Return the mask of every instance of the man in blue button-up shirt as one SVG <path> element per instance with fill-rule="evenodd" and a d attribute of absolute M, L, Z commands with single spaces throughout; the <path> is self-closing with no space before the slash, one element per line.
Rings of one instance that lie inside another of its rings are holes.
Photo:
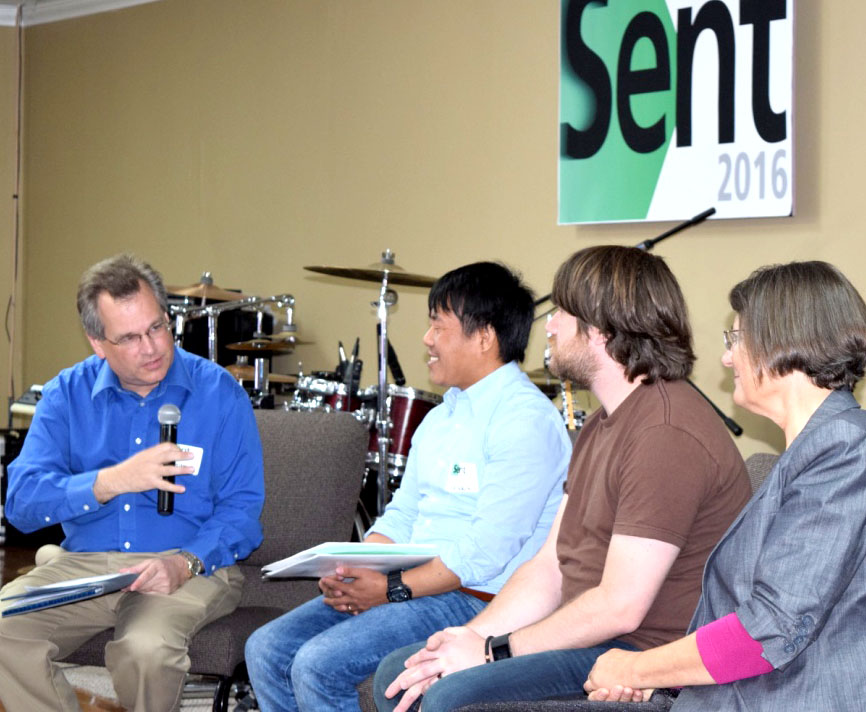
<path fill-rule="evenodd" d="M 131 256 L 123 255 L 100 262 L 85 273 L 79 286 L 78 309 L 95 355 L 64 371 L 46 385 L 20 456 L 10 465 L 6 513 L 11 522 L 26 533 L 60 521 L 66 536 L 61 547 L 47 547 L 37 553 L 37 569 L 5 586 L 1 595 L 11 595 L 34 585 L 120 571 L 140 574 L 125 592 L 0 620 L 0 698 L 8 709 L 46 710 L 79 709 L 72 689 L 53 663 L 103 628 L 115 627 L 115 639 L 106 646 L 106 663 L 123 707 L 150 712 L 176 708 L 189 662 L 186 652 L 187 639 L 206 623 L 233 610 L 240 599 L 242 576 L 233 564 L 249 555 L 262 541 L 259 519 L 264 494 L 261 446 L 248 397 L 224 368 L 174 347 L 169 328 L 165 290 L 158 272 Z M 174 404 L 181 412 L 177 444 L 159 442 L 158 410 L 165 404 Z M 174 492 L 173 514 L 160 516 L 157 506 L 158 491 Z"/>
<path fill-rule="evenodd" d="M 497 593 L 511 572 L 537 552 L 552 525 L 559 503 L 571 446 L 562 418 L 550 402 L 522 373 L 515 362 L 523 359 L 533 315 L 532 293 L 503 265 L 486 262 L 468 265 L 447 273 L 433 286 L 428 301 L 431 326 L 424 338 L 431 382 L 449 387 L 442 404 L 430 411 L 414 434 L 401 486 L 366 538 L 367 542 L 436 544 L 440 556 L 416 568 L 384 574 L 364 568 L 338 568 L 337 575 L 320 580 L 323 596 L 301 606 L 256 631 L 247 643 L 246 662 L 262 712 L 278 710 L 358 710 L 357 684 L 374 672 L 380 659 L 396 647 L 428 635 L 442 627 L 466 624 Z"/>

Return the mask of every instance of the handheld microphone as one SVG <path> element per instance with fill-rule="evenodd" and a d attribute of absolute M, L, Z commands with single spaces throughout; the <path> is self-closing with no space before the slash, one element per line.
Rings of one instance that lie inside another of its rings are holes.
<path fill-rule="evenodd" d="M 168 442 L 177 444 L 177 425 L 181 418 L 181 413 L 177 406 L 172 404 L 164 404 L 158 410 L 158 421 L 160 425 L 160 443 Z M 173 513 L 174 493 L 158 489 L 157 510 L 160 515 L 169 515 Z M 171 483 L 175 482 L 175 476 L 166 476 L 165 479 Z"/>

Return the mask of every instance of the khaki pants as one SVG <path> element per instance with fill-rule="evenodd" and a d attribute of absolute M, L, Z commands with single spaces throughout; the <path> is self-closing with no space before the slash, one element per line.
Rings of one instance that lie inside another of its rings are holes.
<path fill-rule="evenodd" d="M 76 649 L 93 635 L 110 627 L 115 627 L 114 639 L 105 646 L 105 661 L 121 704 L 127 709 L 142 712 L 167 712 L 178 709 L 184 680 L 190 664 L 187 652 L 188 641 L 204 625 L 233 611 L 240 601 L 243 575 L 236 567 L 226 567 L 207 577 L 198 575 L 171 595 L 119 592 L 96 598 L 7 618 L 0 618 L 0 697 L 8 712 L 51 712 L 80 709 L 73 690 L 55 663 Z M 110 573 L 160 554 L 146 553 L 70 553 L 50 544 L 37 551 L 35 570 L 12 581 L 0 590 L 0 597 L 24 591 L 25 586 L 42 585 L 72 578 Z"/>

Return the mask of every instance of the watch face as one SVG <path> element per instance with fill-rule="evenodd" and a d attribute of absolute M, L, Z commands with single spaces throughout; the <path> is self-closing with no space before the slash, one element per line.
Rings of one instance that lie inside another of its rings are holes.
<path fill-rule="evenodd" d="M 186 560 L 189 571 L 192 576 L 197 576 L 203 571 L 203 562 L 194 555 L 188 552 L 182 551 L 181 554 Z"/>
<path fill-rule="evenodd" d="M 408 589 L 402 585 L 394 589 L 388 591 L 388 598 L 390 602 L 403 602 L 409 600 L 411 596 Z"/>
<path fill-rule="evenodd" d="M 390 571 L 387 578 L 387 598 L 389 602 L 402 602 L 412 599 L 412 594 L 411 589 L 402 582 L 402 571 Z"/>

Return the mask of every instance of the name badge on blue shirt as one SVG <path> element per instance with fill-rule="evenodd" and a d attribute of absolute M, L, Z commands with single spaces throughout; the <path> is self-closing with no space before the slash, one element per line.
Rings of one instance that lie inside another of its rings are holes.
<path fill-rule="evenodd" d="M 456 463 L 452 466 L 445 483 L 445 490 L 451 493 L 474 493 L 479 491 L 477 468 L 476 463 L 466 462 Z"/>
<path fill-rule="evenodd" d="M 186 460 L 179 460 L 175 462 L 176 466 L 192 467 L 193 469 L 192 475 L 196 477 L 199 473 L 204 451 L 203 448 L 196 446 L 181 444 L 177 444 L 178 448 L 185 452 L 194 454 L 193 458 Z"/>

